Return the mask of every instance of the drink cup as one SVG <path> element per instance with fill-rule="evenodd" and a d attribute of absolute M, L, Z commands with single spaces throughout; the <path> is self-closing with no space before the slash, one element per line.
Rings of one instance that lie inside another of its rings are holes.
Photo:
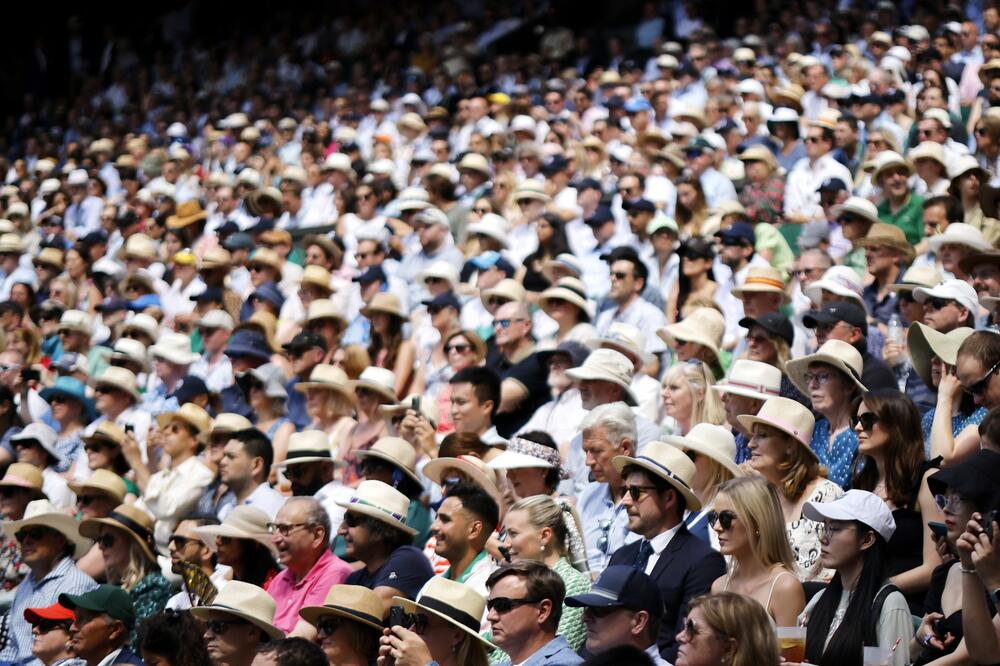
<path fill-rule="evenodd" d="M 799 663 L 805 661 L 806 627 L 777 627 L 777 634 L 782 656 L 786 661 L 790 662 Z"/>

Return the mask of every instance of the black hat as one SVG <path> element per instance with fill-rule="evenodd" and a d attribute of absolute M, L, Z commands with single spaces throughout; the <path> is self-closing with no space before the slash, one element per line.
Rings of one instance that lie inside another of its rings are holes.
<path fill-rule="evenodd" d="M 756 318 L 746 317 L 740 320 L 739 325 L 744 328 L 749 330 L 754 326 L 759 326 L 772 335 L 779 337 L 791 346 L 793 344 L 794 330 L 792 325 L 788 318 L 778 312 L 768 312 Z"/>
<path fill-rule="evenodd" d="M 221 289 L 217 287 L 208 287 L 200 293 L 189 296 L 189 299 L 195 302 L 201 303 L 206 302 L 212 302 L 223 303 L 223 294 Z"/>
<path fill-rule="evenodd" d="M 569 357 L 571 362 L 571 367 L 577 367 L 581 366 L 591 351 L 587 346 L 575 341 L 564 341 L 555 348 L 538 352 L 537 357 L 540 364 L 544 367 L 552 356 L 559 354 L 565 355 Z"/>
<path fill-rule="evenodd" d="M 845 301 L 833 301 L 816 310 L 811 310 L 803 316 L 803 324 L 808 328 L 815 328 L 821 324 L 835 324 L 841 320 L 855 327 L 860 328 L 866 335 L 868 325 L 864 309 L 856 303 Z"/>
<path fill-rule="evenodd" d="M 563 155 L 556 154 L 547 159 L 541 166 L 541 172 L 546 176 L 550 176 L 568 169 L 569 165 L 569 160 Z"/>
<path fill-rule="evenodd" d="M 304 331 L 295 335 L 291 341 L 282 346 L 287 351 L 303 351 L 312 348 L 321 348 L 325 353 L 328 349 L 325 339 L 316 333 L 308 331 Z"/>
<path fill-rule="evenodd" d="M 585 219 L 584 222 L 589 226 L 598 226 L 614 220 L 614 217 L 608 205 L 599 205 L 591 216 Z"/>
<path fill-rule="evenodd" d="M 824 180 L 816 192 L 825 193 L 833 193 L 843 191 L 847 191 L 847 186 L 841 178 L 832 177 Z"/>
<path fill-rule="evenodd" d="M 959 463 L 948 466 L 927 478 L 928 486 L 933 494 L 944 494 L 946 488 L 950 488 L 964 498 L 971 499 L 976 505 L 976 509 L 983 514 L 1000 506 L 1000 453 L 982 448 L 969 458 Z"/>
<path fill-rule="evenodd" d="M 451 291 L 439 294 L 433 298 L 420 301 L 425 305 L 429 307 L 450 307 L 454 309 L 458 312 L 461 312 L 462 308 L 461 302 L 458 299 Z"/>
<path fill-rule="evenodd" d="M 380 265 L 368 267 L 363 273 L 353 278 L 353 281 L 365 285 L 371 284 L 371 283 L 376 281 L 387 282 L 387 277 L 384 271 Z"/>

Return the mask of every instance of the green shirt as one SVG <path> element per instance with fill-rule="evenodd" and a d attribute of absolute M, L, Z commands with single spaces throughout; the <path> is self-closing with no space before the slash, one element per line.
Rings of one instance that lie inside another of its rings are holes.
<path fill-rule="evenodd" d="M 755 239 L 755 248 L 757 252 L 769 251 L 771 255 L 770 260 L 771 266 L 781 272 L 783 278 L 787 279 L 790 270 L 795 259 L 795 255 L 781 231 L 770 223 L 760 223 L 754 226 Z"/>
<path fill-rule="evenodd" d="M 891 212 L 890 204 L 888 200 L 883 201 L 877 208 L 880 221 L 899 227 L 905 234 L 909 242 L 915 246 L 924 236 L 923 211 L 922 207 L 924 200 L 920 195 L 911 194 L 907 202 L 895 213 Z"/>

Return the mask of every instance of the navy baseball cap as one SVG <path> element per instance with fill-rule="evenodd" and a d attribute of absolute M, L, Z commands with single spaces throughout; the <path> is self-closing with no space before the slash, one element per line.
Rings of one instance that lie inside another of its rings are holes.
<path fill-rule="evenodd" d="M 599 205 L 593 214 L 588 218 L 583 221 L 589 226 L 598 226 L 614 220 L 614 217 L 610 209 L 607 205 Z"/>
<path fill-rule="evenodd" d="M 847 186 L 841 178 L 832 177 L 824 180 L 816 192 L 824 193 L 822 192 L 833 193 L 843 191 L 847 191 Z"/>
<path fill-rule="evenodd" d="M 222 290 L 217 287 L 207 287 L 205 290 L 198 294 L 189 296 L 189 299 L 195 302 L 214 302 L 223 303 L 223 297 Z"/>
<path fill-rule="evenodd" d="M 544 175 L 549 176 L 565 171 L 569 166 L 569 161 L 565 156 L 557 154 L 552 156 L 547 160 L 545 161 L 541 167 L 541 171 Z"/>
<path fill-rule="evenodd" d="M 658 587 L 651 577 L 635 568 L 627 565 L 614 565 L 606 568 L 595 582 L 589 592 L 566 597 L 564 605 L 575 608 L 587 607 L 596 608 L 625 608 L 636 611 L 644 610 L 654 617 L 662 617 L 664 610 L 664 603 Z"/>
<path fill-rule="evenodd" d="M 448 291 L 440 294 L 431 299 L 421 301 L 425 306 L 438 308 L 445 307 L 451 307 L 460 312 L 462 308 L 461 304 L 457 297 L 452 292 Z"/>
<path fill-rule="evenodd" d="M 833 301 L 818 309 L 810 311 L 803 316 L 803 324 L 808 328 L 814 328 L 823 324 L 835 324 L 839 321 L 843 321 L 866 332 L 868 327 L 865 311 L 860 305 L 847 301 Z"/>
<path fill-rule="evenodd" d="M 646 199 L 639 199 L 635 201 L 623 203 L 623 209 L 630 212 L 633 211 L 642 212 L 655 213 L 656 209 L 655 205 L 650 201 Z"/>
<path fill-rule="evenodd" d="M 312 348 L 321 348 L 325 353 L 328 349 L 325 339 L 316 333 L 309 331 L 303 331 L 295 335 L 291 341 L 282 346 L 287 351 L 303 351 Z"/>
<path fill-rule="evenodd" d="M 371 283 L 376 281 L 387 282 L 387 277 L 384 271 L 380 265 L 376 266 L 370 266 L 361 274 L 353 278 L 353 281 L 365 285 L 371 284 Z"/>
<path fill-rule="evenodd" d="M 749 223 L 741 221 L 737 221 L 725 229 L 718 231 L 715 235 L 723 240 L 738 240 L 750 245 L 754 245 L 756 241 L 755 233 L 753 228 Z"/>
<path fill-rule="evenodd" d="M 196 396 L 210 394 L 208 387 L 202 378 L 194 375 L 187 375 L 181 381 L 180 385 L 169 397 L 176 398 L 179 404 L 182 405 L 193 400 Z"/>
<path fill-rule="evenodd" d="M 111 312 L 127 310 L 129 305 L 128 301 L 126 299 L 118 297 L 107 297 L 98 304 L 95 309 L 101 312 Z"/>
<path fill-rule="evenodd" d="M 255 244 L 251 236 L 244 232 L 237 232 L 239 233 L 234 233 L 225 239 L 222 244 L 225 249 L 232 251 L 242 249 L 251 250 L 255 248 Z"/>
<path fill-rule="evenodd" d="M 793 327 L 789 319 L 782 314 L 777 312 L 768 312 L 756 318 L 746 317 L 740 320 L 739 325 L 748 330 L 754 326 L 759 326 L 772 335 L 779 337 L 784 340 L 790 345 L 793 343 L 794 333 Z"/>

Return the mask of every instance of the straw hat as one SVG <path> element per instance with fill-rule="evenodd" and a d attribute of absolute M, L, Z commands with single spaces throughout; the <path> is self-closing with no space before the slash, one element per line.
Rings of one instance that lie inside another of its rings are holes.
<path fill-rule="evenodd" d="M 383 626 L 383 618 L 385 614 L 385 608 L 382 599 L 372 590 L 364 586 L 338 584 L 331 587 L 326 595 L 323 606 L 309 606 L 299 609 L 299 615 L 310 624 L 316 625 L 322 617 L 332 615 L 337 616 L 358 622 L 381 633 Z"/>
<path fill-rule="evenodd" d="M 148 261 L 157 261 L 156 243 L 149 236 L 140 233 L 130 236 L 125 243 L 124 248 L 124 253 L 126 258 L 135 258 Z"/>
<path fill-rule="evenodd" d="M 142 333 L 154 340 L 158 337 L 158 330 L 159 326 L 157 322 L 150 314 L 140 313 L 135 315 L 124 323 L 122 329 L 123 334 L 130 331 L 137 331 Z"/>
<path fill-rule="evenodd" d="M 585 345 L 591 349 L 607 348 L 617 351 L 632 359 L 637 371 L 640 366 L 652 360 L 653 355 L 646 351 L 646 341 L 645 336 L 639 328 L 624 322 L 613 322 L 603 337 L 589 339 Z"/>
<path fill-rule="evenodd" d="M 179 365 L 188 365 L 198 360 L 200 356 L 192 351 L 190 337 L 182 333 L 168 333 L 159 337 L 156 343 L 149 348 L 150 355 L 154 358 L 160 358 Z"/>
<path fill-rule="evenodd" d="M 485 176 L 489 177 L 491 172 L 488 160 L 481 154 L 473 152 L 468 152 L 462 158 L 456 166 L 460 171 L 467 170 L 478 172 Z"/>
<path fill-rule="evenodd" d="M 492 213 L 487 213 L 480 218 L 479 221 L 469 224 L 467 228 L 467 233 L 485 236 L 495 240 L 505 249 L 509 247 L 508 230 L 509 226 L 506 220 L 499 215 Z"/>
<path fill-rule="evenodd" d="M 936 356 L 944 363 L 951 366 L 956 365 L 958 350 L 964 340 L 974 333 L 975 329 L 967 327 L 959 327 L 946 334 L 942 334 L 934 329 L 916 321 L 907 331 L 907 345 L 912 361 L 912 366 L 927 387 L 933 388 L 931 376 L 931 365 L 932 357 Z"/>
<path fill-rule="evenodd" d="M 938 284 L 943 280 L 940 271 L 934 266 L 915 266 L 910 268 L 904 273 L 900 282 L 889 286 L 889 290 L 895 292 L 907 291 L 911 292 L 915 289 L 921 287 L 932 287 Z M 1000 258 L 1000 251 L 996 254 Z M 963 270 L 967 271 L 963 265 Z M 964 258 L 960 264 L 964 262 Z"/>
<path fill-rule="evenodd" d="M 157 423 L 161 429 L 165 428 L 171 423 L 176 420 L 181 421 L 195 429 L 199 441 L 205 441 L 212 427 L 212 418 L 204 409 L 193 403 L 185 403 L 175 412 L 169 412 L 160 414 L 156 418 Z"/>
<path fill-rule="evenodd" d="M 436 261 L 418 275 L 417 278 L 418 282 L 426 286 L 428 278 L 435 278 L 442 279 L 448 282 L 452 291 L 456 290 L 460 283 L 460 274 L 458 268 L 451 263 L 446 261 Z"/>
<path fill-rule="evenodd" d="M 768 265 L 749 268 L 746 279 L 742 285 L 732 289 L 732 294 L 740 298 L 745 293 L 773 293 L 782 295 L 785 305 L 791 301 L 785 289 L 785 284 L 780 272 L 774 267 Z"/>
<path fill-rule="evenodd" d="M 15 233 L 5 233 L 0 236 L 0 253 L 22 253 L 22 242 L 20 236 Z"/>
<path fill-rule="evenodd" d="M 263 545 L 273 552 L 277 550 L 272 542 L 267 527 L 270 517 L 263 510 L 247 505 L 236 505 L 227 515 L 221 524 L 196 527 L 194 531 L 210 550 L 217 551 L 216 537 L 222 537 L 255 541 Z"/>
<path fill-rule="evenodd" d="M 101 525 L 109 526 L 125 532 L 131 538 L 138 543 L 150 560 L 155 562 L 157 557 L 153 531 L 155 522 L 151 515 L 134 504 L 123 503 L 118 506 L 105 518 L 98 518 L 86 519 L 79 524 L 79 532 L 82 536 L 92 539 L 98 539 Z"/>
<path fill-rule="evenodd" d="M 417 530 L 406 525 L 405 521 L 408 513 L 410 501 L 407 497 L 394 488 L 380 481 L 372 480 L 365 480 L 360 482 L 351 498 L 346 503 L 337 499 L 336 504 L 348 510 L 374 518 L 406 533 L 412 536 L 416 534 Z"/>
<path fill-rule="evenodd" d="M 43 482 L 41 470 L 34 465 L 27 463 L 12 463 L 8 467 L 2 479 L 0 479 L 0 486 L 21 488 L 32 490 L 40 498 L 45 497 L 43 490 Z"/>
<path fill-rule="evenodd" d="M 867 248 L 872 247 L 888 247 L 903 253 L 903 263 L 910 264 L 915 254 L 914 248 L 907 240 L 904 232 L 896 225 L 879 222 L 872 225 L 865 236 L 857 242 L 858 246 Z"/>
<path fill-rule="evenodd" d="M 692 451 L 699 454 L 705 455 L 719 463 L 735 476 L 743 476 L 745 472 L 735 463 L 736 451 L 736 442 L 731 429 L 724 426 L 705 423 L 698 423 L 684 436 L 669 436 L 664 438 L 664 442 L 676 446 L 684 451 Z"/>
<path fill-rule="evenodd" d="M 276 466 L 281 469 L 285 469 L 291 465 L 310 463 L 323 463 L 327 462 L 343 466 L 343 462 L 331 456 L 331 452 L 328 434 L 320 430 L 306 430 L 294 433 L 290 436 L 286 460 Z"/>
<path fill-rule="evenodd" d="M 720 393 L 727 393 L 760 400 L 766 400 L 779 395 L 782 377 L 780 369 L 766 363 L 744 359 L 738 359 L 733 364 L 728 376 L 710 387 Z"/>
<path fill-rule="evenodd" d="M 880 222 L 878 214 L 877 207 L 871 202 L 861 197 L 852 196 L 838 207 L 836 214 L 839 218 L 843 213 L 848 213 L 862 218 L 874 224 Z"/>
<path fill-rule="evenodd" d="M 230 252 L 224 248 L 220 247 L 214 247 L 205 251 L 201 260 L 201 270 L 208 270 L 218 268 L 229 268 L 232 262 L 232 258 Z"/>
<path fill-rule="evenodd" d="M 615 456 L 612 461 L 615 468 L 619 473 L 627 466 L 636 465 L 664 480 L 684 496 L 688 510 L 697 511 L 701 509 L 701 502 L 693 491 L 692 484 L 695 474 L 695 466 L 693 461 L 677 447 L 662 441 L 652 441 L 645 444 L 636 456 Z"/>
<path fill-rule="evenodd" d="M 327 269 L 318 265 L 308 265 L 303 271 L 301 280 L 301 284 L 307 284 L 316 288 L 323 292 L 323 297 L 327 297 L 335 291 L 330 285 L 331 275 Z"/>
<path fill-rule="evenodd" d="M 814 458 L 816 457 L 810 446 L 812 434 L 815 423 L 815 418 L 809 409 L 797 401 L 782 397 L 774 397 L 766 401 L 756 415 L 738 415 L 738 422 L 751 432 L 754 425 L 759 423 L 773 427 L 789 435 L 806 448 Z"/>
<path fill-rule="evenodd" d="M 581 311 L 584 321 L 590 322 L 591 316 L 585 294 L 585 288 L 581 280 L 568 276 L 559 279 L 556 285 L 542 292 L 539 301 L 540 307 L 548 314 L 553 299 L 569 302 L 574 305 Z"/>
<path fill-rule="evenodd" d="M 480 635 L 481 622 L 486 610 L 486 599 L 468 585 L 439 576 L 432 576 L 418 593 L 415 601 L 396 596 L 392 598 L 393 605 L 400 605 L 407 613 L 424 612 L 430 613 L 444 620 L 485 644 L 492 650 L 495 646 Z"/>
<path fill-rule="evenodd" d="M 285 633 L 273 624 L 276 607 L 276 601 L 263 589 L 253 584 L 233 580 L 222 587 L 212 604 L 193 608 L 190 611 L 192 615 L 201 620 L 207 620 L 213 612 L 228 614 L 245 620 L 259 628 L 273 640 L 285 639 Z"/>
<path fill-rule="evenodd" d="M 86 481 L 68 483 L 71 490 L 78 495 L 82 494 L 84 490 L 91 490 L 101 493 L 110 497 L 120 504 L 124 501 L 127 490 L 125 482 L 119 475 L 104 469 L 96 469 Z"/>
<path fill-rule="evenodd" d="M 91 545 L 90 541 L 82 536 L 78 530 L 78 523 L 74 517 L 58 509 L 47 499 L 37 499 L 28 503 L 25 510 L 24 516 L 20 521 L 3 521 L 3 531 L 13 540 L 15 534 L 24 527 L 37 525 L 49 528 L 57 531 L 63 535 L 73 547 L 73 559 L 77 559 L 87 552 Z"/>
<path fill-rule="evenodd" d="M 635 369 L 631 360 L 620 352 L 612 349 L 597 349 L 589 355 L 581 366 L 566 371 L 567 376 L 575 380 L 592 380 L 609 382 L 617 385 L 623 389 L 623 400 L 632 407 L 638 405 L 638 401 L 631 389 L 631 384 Z"/>
<path fill-rule="evenodd" d="M 939 252 L 942 246 L 946 244 L 962 245 L 971 248 L 977 252 L 984 252 L 992 249 L 992 245 L 987 241 L 980 230 L 968 224 L 956 222 L 949 224 L 944 231 L 929 238 L 928 243 L 929 249 L 935 252 Z"/>
<path fill-rule="evenodd" d="M 124 431 L 119 425 L 112 421 L 105 420 L 99 422 L 92 433 L 81 437 L 84 444 L 105 443 L 110 443 L 117 446 L 121 446 L 124 441 L 125 435 Z"/>
<path fill-rule="evenodd" d="M 328 299 L 316 299 L 310 303 L 305 321 L 306 324 L 315 321 L 329 319 L 335 320 L 343 328 L 347 326 L 348 322 L 332 301 Z"/>
<path fill-rule="evenodd" d="M 355 382 L 349 380 L 345 372 L 339 367 L 327 364 L 319 364 L 312 369 L 308 382 L 298 382 L 293 388 L 304 393 L 310 389 L 323 389 L 335 391 L 347 398 L 352 405 L 356 402 L 355 389 Z"/>
<path fill-rule="evenodd" d="M 477 457 L 469 455 L 460 455 L 455 457 L 436 458 L 426 463 L 422 471 L 424 476 L 440 486 L 445 479 L 444 473 L 448 469 L 453 469 L 463 474 L 474 483 L 484 489 L 496 502 L 503 516 L 505 506 L 497 481 L 497 475 L 495 470 L 491 469 L 485 461 Z"/>
<path fill-rule="evenodd" d="M 61 315 L 58 327 L 59 332 L 64 330 L 81 333 L 89 337 L 94 333 L 93 319 L 87 313 L 77 310 L 67 310 Z"/>
<path fill-rule="evenodd" d="M 380 312 L 396 316 L 404 321 L 408 321 L 409 317 L 403 310 L 398 297 L 396 295 L 386 292 L 378 292 L 372 299 L 368 305 L 360 309 L 361 314 L 370 319 L 373 313 Z"/>
<path fill-rule="evenodd" d="M 507 278 L 499 281 L 493 288 L 484 290 L 481 294 L 481 299 L 484 305 L 488 305 L 490 299 L 495 297 L 517 302 L 521 303 L 525 302 L 526 295 L 526 291 L 522 284 L 514 279 Z"/>
<path fill-rule="evenodd" d="M 805 379 L 809 366 L 814 363 L 822 363 L 830 365 L 843 372 L 863 393 L 868 390 L 861 381 L 863 369 L 863 360 L 861 354 L 852 344 L 839 340 L 831 339 L 822 345 L 815 353 L 788 361 L 785 366 L 787 374 L 795 386 L 805 395 L 809 395 L 809 389 Z"/>
<path fill-rule="evenodd" d="M 800 113 L 802 112 L 801 100 L 805 92 L 802 86 L 794 83 L 789 83 L 786 85 L 775 89 L 772 94 L 772 98 L 775 106 L 788 106 Z"/>
<path fill-rule="evenodd" d="M 777 170 L 778 164 L 775 155 L 766 147 L 758 143 L 747 148 L 737 155 L 738 159 L 744 162 L 759 161 L 767 165 L 772 172 Z"/>
<path fill-rule="evenodd" d="M 177 229 L 184 228 L 198 221 L 206 220 L 208 214 L 202 207 L 200 202 L 196 199 L 190 199 L 177 205 L 175 214 L 167 217 L 166 222 L 167 229 Z"/>
<path fill-rule="evenodd" d="M 50 266 L 60 271 L 64 268 L 64 253 L 59 249 L 50 247 L 46 247 L 41 249 L 37 256 L 33 260 L 34 266 Z"/>
<path fill-rule="evenodd" d="M 355 384 L 355 389 L 366 388 L 378 394 L 386 400 L 393 403 L 397 402 L 395 391 L 395 387 L 396 379 L 394 373 L 388 369 L 372 366 L 365 368 L 358 379 Z"/>
<path fill-rule="evenodd" d="M 417 483 L 422 483 L 416 472 L 416 451 L 410 443 L 400 437 L 382 437 L 369 449 L 356 451 L 355 456 L 360 460 L 367 458 L 376 458 L 390 464 L 399 469 Z"/>
<path fill-rule="evenodd" d="M 863 288 L 860 277 L 854 269 L 847 266 L 833 266 L 825 271 L 822 277 L 808 286 L 804 291 L 805 295 L 817 305 L 822 301 L 822 291 L 826 290 L 844 299 L 851 300 L 865 308 L 862 296 Z"/>
<path fill-rule="evenodd" d="M 133 372 L 125 368 L 114 366 L 109 366 L 98 376 L 90 379 L 89 384 L 95 388 L 104 387 L 108 387 L 125 392 L 137 403 L 142 403 L 142 397 L 138 391 L 136 377 Z"/>
<path fill-rule="evenodd" d="M 279 282 L 282 274 L 282 262 L 280 257 L 277 252 L 269 248 L 263 247 L 258 247 L 250 257 L 247 263 L 247 269 L 251 268 L 256 265 L 261 265 L 269 267 L 275 270 L 278 276 Z"/>
<path fill-rule="evenodd" d="M 879 178 L 886 170 L 898 167 L 904 169 L 908 175 L 912 175 L 912 169 L 908 162 L 898 153 L 893 151 L 883 151 L 874 158 L 874 169 L 872 173 L 871 179 L 873 183 L 877 183 Z"/>
<path fill-rule="evenodd" d="M 143 371 L 148 372 L 150 368 L 149 359 L 146 346 L 141 341 L 130 338 L 119 338 L 115 343 L 112 349 L 107 355 L 109 359 L 137 363 Z"/>
<path fill-rule="evenodd" d="M 657 330 L 657 335 L 671 347 L 675 348 L 683 342 L 694 342 L 710 350 L 715 357 L 717 362 L 721 364 L 721 354 L 719 349 L 725 329 L 725 321 L 723 315 L 714 308 L 703 307 L 694 309 L 680 322 L 666 326 Z"/>
<path fill-rule="evenodd" d="M 947 168 L 942 144 L 934 141 L 923 141 L 909 151 L 908 158 L 911 165 L 915 168 L 917 161 L 921 159 L 929 159 L 937 162 L 943 167 Z"/>
<path fill-rule="evenodd" d="M 241 415 L 233 413 L 222 413 L 217 415 L 213 421 L 210 433 L 212 435 L 230 432 L 235 432 L 252 428 L 253 424 L 245 417 Z"/>

